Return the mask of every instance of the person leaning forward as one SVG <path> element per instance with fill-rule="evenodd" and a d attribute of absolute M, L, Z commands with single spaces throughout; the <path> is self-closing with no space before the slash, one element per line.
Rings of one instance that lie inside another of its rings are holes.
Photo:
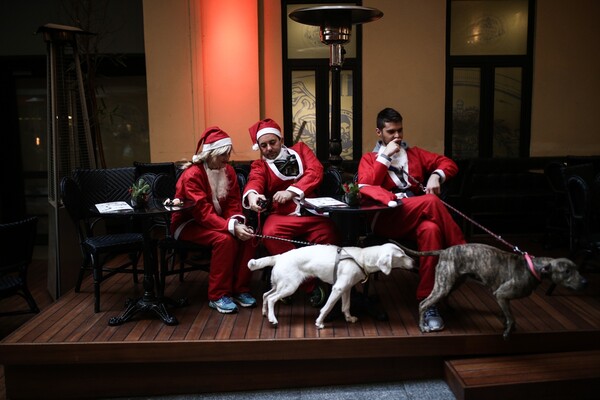
<path fill-rule="evenodd" d="M 299 202 L 306 197 L 313 197 L 323 178 L 323 166 L 306 143 L 299 142 L 289 148 L 284 145 L 281 129 L 275 121 L 268 118 L 257 122 L 249 128 L 254 150 L 260 150 L 261 158 L 252 163 L 243 198 L 243 206 L 258 212 L 269 211 L 262 227 L 263 236 L 297 240 L 317 244 L 340 244 L 340 238 L 335 225 L 328 217 L 312 215 L 308 216 L 301 215 Z M 321 284 L 312 279 L 304 285 L 305 291 L 311 294 L 310 301 L 313 306 L 320 307 L 325 301 L 325 291 Z M 264 239 L 263 243 L 267 251 L 272 255 L 280 254 L 295 248 L 292 242 L 273 239 Z"/>
<path fill-rule="evenodd" d="M 397 197 L 402 199 L 402 205 L 385 214 L 385 218 L 373 220 L 372 230 L 378 236 L 398 240 L 407 239 L 416 242 L 419 251 L 434 250 L 465 243 L 463 233 L 439 198 L 441 184 L 457 174 L 458 168 L 455 162 L 449 158 L 417 147 L 410 147 L 404 142 L 403 121 L 401 114 L 392 108 L 386 108 L 377 115 L 376 132 L 379 139 L 373 151 L 362 156 L 358 170 L 358 185 L 375 185 L 396 193 Z M 425 256 L 419 259 L 419 282 L 416 295 L 418 301 L 425 299 L 433 289 L 437 257 Z M 444 329 L 444 322 L 437 308 L 433 306 L 425 312 L 425 322 L 431 331 L 438 331 Z M 415 181 L 425 183 L 424 190 Z"/>
<path fill-rule="evenodd" d="M 251 239 L 255 236 L 252 228 L 245 225 L 245 221 L 237 178 L 234 168 L 228 164 L 232 147 L 232 142 L 228 134 L 215 125 L 204 131 L 199 141 L 191 164 L 185 169 L 177 183 L 175 197 L 190 199 L 196 203 L 193 209 L 173 214 L 171 228 L 174 238 L 193 242 L 212 247 L 208 286 L 209 307 L 226 314 L 239 311 L 236 304 L 242 307 L 255 307 L 256 301 L 250 293 L 250 282 L 252 274 L 247 265 L 249 260 L 254 256 L 255 250 Z"/>

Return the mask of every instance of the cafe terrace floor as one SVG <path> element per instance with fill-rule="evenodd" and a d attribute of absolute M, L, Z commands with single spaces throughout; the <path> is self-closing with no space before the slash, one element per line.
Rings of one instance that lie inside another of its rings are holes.
<path fill-rule="evenodd" d="M 444 378 L 444 363 L 451 360 L 493 356 L 520 356 L 530 354 L 598 351 L 600 347 L 600 276 L 596 273 L 587 274 L 590 284 L 582 293 L 558 287 L 551 296 L 544 294 L 550 283 L 544 281 L 530 297 L 511 302 L 518 328 L 508 341 L 503 340 L 499 308 L 488 290 L 475 282 L 468 281 L 453 292 L 441 309 L 447 326 L 443 332 L 424 334 L 417 328 L 416 273 L 395 269 L 390 276 L 371 277 L 369 295 L 388 315 L 388 320 L 381 321 L 361 312 L 358 323 L 351 324 L 338 317 L 319 330 L 313 325 L 319 311 L 311 307 L 302 291 L 296 292 L 292 305 L 278 304 L 279 327 L 275 329 L 261 313 L 261 307 L 240 310 L 238 314 L 224 315 L 209 308 L 207 302 L 207 274 L 200 271 L 187 274 L 183 284 L 173 275 L 165 293 L 172 298 L 187 297 L 190 303 L 187 307 L 170 309 L 180 322 L 175 326 L 167 326 L 152 315 L 139 314 L 131 321 L 119 326 L 108 326 L 108 319 L 123 311 L 126 299 L 142 294 L 142 284 L 134 284 L 130 275 L 121 274 L 102 283 L 101 312 L 94 314 L 91 278 L 86 279 L 80 293 L 69 292 L 54 302 L 41 299 L 42 311 L 5 335 L 0 347 L 0 362 L 4 367 L 7 398 L 70 398 L 157 395 L 386 382 L 410 379 Z M 253 293 L 262 294 L 268 286 L 257 272 L 253 281 Z M 36 298 L 49 296 L 39 287 L 33 292 Z M 9 330 L 10 320 L 3 317 Z"/>

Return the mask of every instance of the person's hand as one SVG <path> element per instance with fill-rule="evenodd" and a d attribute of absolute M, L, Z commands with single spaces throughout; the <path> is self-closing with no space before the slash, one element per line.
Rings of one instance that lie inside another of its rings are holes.
<path fill-rule="evenodd" d="M 266 204 L 267 202 L 266 197 L 253 192 L 250 192 L 247 197 L 249 206 L 252 211 L 259 212 L 264 211 L 264 207 L 259 204 L 260 203 Z"/>
<path fill-rule="evenodd" d="M 295 195 L 293 192 L 286 190 L 282 190 L 284 191 L 279 191 L 275 193 L 273 197 L 273 201 L 282 204 L 287 202 L 291 200 Z"/>
<path fill-rule="evenodd" d="M 439 196 L 439 195 L 441 191 L 441 183 L 440 185 L 441 178 L 439 175 L 435 174 L 431 174 L 431 175 L 428 180 L 425 189 L 425 193 L 430 194 L 428 193 L 434 194 Z"/>
<path fill-rule="evenodd" d="M 401 148 L 401 144 L 400 146 L 402 140 L 398 138 L 391 141 L 387 144 L 384 153 L 386 156 L 391 157 L 395 154 L 399 152 Z"/>
<path fill-rule="evenodd" d="M 241 240 L 244 241 L 248 240 L 254 237 L 254 232 L 252 228 L 240 223 L 237 223 L 234 228 L 234 232 L 236 237 Z"/>

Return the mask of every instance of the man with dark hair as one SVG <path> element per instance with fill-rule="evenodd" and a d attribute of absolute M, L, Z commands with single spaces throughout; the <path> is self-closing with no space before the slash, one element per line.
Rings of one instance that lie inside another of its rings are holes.
<path fill-rule="evenodd" d="M 283 144 L 283 136 L 279 125 L 273 120 L 267 118 L 256 123 L 249 128 L 254 150 L 260 150 L 262 157 L 253 162 L 243 197 L 243 206 L 258 212 L 268 210 L 269 214 L 262 228 L 263 235 L 286 239 L 295 239 L 311 243 L 326 244 L 339 244 L 339 236 L 334 222 L 327 217 L 314 215 L 301 215 L 300 201 L 307 197 L 314 197 L 323 179 L 323 166 L 306 143 L 299 142 L 289 148 Z M 326 294 L 324 288 L 312 279 L 304 285 L 306 292 L 311 293 L 310 301 L 313 306 L 319 307 L 324 303 Z M 290 240 L 280 240 L 268 239 L 263 242 L 268 252 L 272 255 L 280 254 L 296 248 Z"/>
<path fill-rule="evenodd" d="M 417 147 L 409 147 L 404 141 L 403 122 L 401 114 L 392 108 L 386 108 L 377 114 L 377 127 L 376 132 L 379 139 L 373 151 L 362 156 L 358 171 L 358 185 L 368 185 L 379 186 L 394 193 L 402 201 L 402 205 L 386 213 L 384 218 L 374 218 L 372 225 L 373 232 L 379 236 L 399 240 L 408 239 L 416 242 L 419 251 L 434 250 L 465 243 L 463 233 L 439 198 L 441 184 L 456 175 L 458 171 L 456 163 L 447 157 L 427 151 Z M 425 256 L 419 259 L 419 271 L 420 279 L 417 289 L 417 300 L 421 301 L 429 295 L 433 289 L 437 257 Z M 437 309 L 434 305 L 425 314 L 425 323 L 430 331 L 438 331 L 444 329 L 444 323 Z M 423 182 L 423 190 L 419 182 Z"/>

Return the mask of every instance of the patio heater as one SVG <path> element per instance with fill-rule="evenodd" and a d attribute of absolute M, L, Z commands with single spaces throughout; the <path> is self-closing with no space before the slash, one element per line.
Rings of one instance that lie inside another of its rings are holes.
<path fill-rule="evenodd" d="M 289 17 L 296 22 L 320 27 L 320 39 L 322 43 L 330 47 L 331 95 L 331 103 L 329 163 L 333 166 L 339 166 L 342 160 L 340 155 L 342 150 L 341 141 L 341 99 L 340 74 L 344 59 L 344 44 L 348 43 L 351 35 L 352 25 L 370 22 L 381 18 L 384 14 L 377 9 L 350 5 L 333 5 L 331 6 L 319 6 L 299 9 L 290 13 Z"/>
<path fill-rule="evenodd" d="M 84 83 L 78 49 L 77 38 L 82 35 L 94 35 L 76 27 L 49 23 L 38 28 L 37 33 L 41 33 L 47 48 L 47 111 L 48 197 L 49 206 L 48 229 L 48 290 L 55 299 L 74 286 L 80 263 L 77 235 L 60 200 L 60 180 L 71 172 L 74 167 L 96 168 Z"/>

